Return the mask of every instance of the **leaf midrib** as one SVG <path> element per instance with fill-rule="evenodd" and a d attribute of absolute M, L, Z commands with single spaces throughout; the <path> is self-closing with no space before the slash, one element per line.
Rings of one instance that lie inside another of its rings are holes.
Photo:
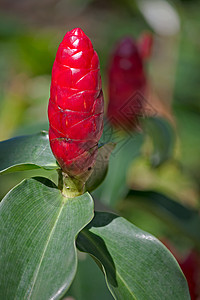
<path fill-rule="evenodd" d="M 32 281 L 33 282 L 32 285 L 30 292 L 29 293 L 29 289 L 28 289 L 24 298 L 25 299 L 29 300 L 30 299 L 36 282 L 38 274 L 39 274 L 40 268 L 46 252 L 50 241 L 52 236 L 54 232 L 60 216 L 62 212 L 64 205 L 64 203 L 62 203 L 57 216 L 54 224 L 53 225 L 46 242 L 44 249 L 42 253 L 41 258 L 36 271 L 33 276 Z M 16 300 L 16 297 L 15 298 Z"/>

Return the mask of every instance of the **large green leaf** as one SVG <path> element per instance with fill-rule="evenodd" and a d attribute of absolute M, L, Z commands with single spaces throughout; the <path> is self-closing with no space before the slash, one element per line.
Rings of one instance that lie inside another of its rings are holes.
<path fill-rule="evenodd" d="M 125 201 L 129 203 L 128 209 L 131 210 L 131 203 L 134 210 L 134 204 L 152 213 L 171 226 L 183 232 L 187 236 L 193 240 L 194 242 L 200 246 L 200 230 L 199 232 L 200 224 L 200 219 L 199 212 L 191 208 L 187 207 L 160 193 L 152 191 L 138 191 L 130 190 Z"/>
<path fill-rule="evenodd" d="M 50 169 L 50 170 L 59 168 L 50 148 L 49 141 L 48 133 L 44 131 L 34 135 L 21 136 L 4 141 L 0 142 L 0 173 L 10 172 L 17 171 L 33 169 L 38 168 Z"/>
<path fill-rule="evenodd" d="M 138 228 L 123 218 L 109 213 L 96 213 L 95 218 L 80 233 L 77 240 L 78 249 L 89 253 L 101 263 L 105 272 L 108 285 L 112 293 L 116 299 L 125 300 L 133 299 L 144 300 L 148 299 L 157 300 L 163 299 L 168 300 L 183 300 L 190 299 L 189 292 L 186 280 L 175 259 L 165 246 L 153 236 L 146 232 Z"/>
<path fill-rule="evenodd" d="M 78 232 L 93 218 L 93 201 L 91 197 L 88 193 L 73 199 L 64 198 L 61 193 L 51 181 L 45 178 L 37 177 L 22 182 L 7 194 L 0 204 L 0 290 L 0 299 L 59 299 L 70 285 L 75 275 L 77 264 L 77 256 L 75 248 L 75 239 Z"/>
<path fill-rule="evenodd" d="M 173 152 L 174 148 L 175 138 L 175 134 L 171 124 L 165 119 L 158 117 L 150 117 L 152 118 L 147 118 L 143 120 L 143 126 L 144 130 L 150 137 L 152 141 L 153 145 L 153 150 L 151 156 L 151 161 L 152 165 L 156 167 L 160 165 L 167 160 L 172 157 Z"/>

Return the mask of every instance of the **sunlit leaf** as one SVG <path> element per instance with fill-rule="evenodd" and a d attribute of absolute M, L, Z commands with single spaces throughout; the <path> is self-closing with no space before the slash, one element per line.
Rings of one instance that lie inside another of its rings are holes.
<path fill-rule="evenodd" d="M 38 168 L 43 168 L 48 170 L 57 169 L 58 166 L 50 148 L 49 141 L 48 133 L 43 131 L 39 133 L 31 135 L 23 136 L 16 137 L 5 141 L 0 142 L 0 173 L 5 173 L 9 172 L 20 171 Z"/>
<path fill-rule="evenodd" d="M 186 280 L 175 259 L 165 246 L 158 240 L 147 232 L 143 231 L 121 217 L 108 213 L 96 213 L 94 218 L 91 223 L 86 226 L 80 233 L 77 240 L 77 244 L 79 249 L 92 255 L 101 263 L 104 271 L 109 289 L 116 299 L 124 300 L 133 299 L 141 299 L 145 300 L 150 299 L 183 300 L 190 299 L 189 292 Z"/>
<path fill-rule="evenodd" d="M 0 269 L 3 270 L 0 274 L 0 299 L 59 299 L 70 285 L 75 275 L 77 263 L 77 256 L 75 246 L 75 240 L 77 233 L 93 218 L 93 202 L 91 196 L 87 193 L 79 197 L 71 199 L 65 198 L 53 183 L 48 179 L 41 177 L 36 177 L 22 182 L 7 194 L 0 204 Z"/>

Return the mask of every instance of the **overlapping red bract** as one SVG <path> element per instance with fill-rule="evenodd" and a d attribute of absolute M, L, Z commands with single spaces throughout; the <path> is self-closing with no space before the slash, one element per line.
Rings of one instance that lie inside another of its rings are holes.
<path fill-rule="evenodd" d="M 73 176 L 83 174 L 89 167 L 89 169 L 94 165 L 97 152 L 98 142 L 101 136 L 103 128 L 103 110 L 104 108 L 98 55 L 94 50 L 90 40 L 80 28 L 76 28 L 66 34 L 58 49 L 53 67 L 49 104 L 48 108 L 49 126 L 49 134 L 50 144 L 52 151 L 63 171 Z"/>
<path fill-rule="evenodd" d="M 129 128 L 134 126 L 138 116 L 141 112 L 143 105 L 142 101 L 146 85 L 146 81 L 142 58 L 139 51 L 137 43 L 131 38 L 125 38 L 120 41 L 115 50 L 112 56 L 109 68 L 109 102 L 107 115 L 113 125 L 119 125 L 121 124 Z"/>

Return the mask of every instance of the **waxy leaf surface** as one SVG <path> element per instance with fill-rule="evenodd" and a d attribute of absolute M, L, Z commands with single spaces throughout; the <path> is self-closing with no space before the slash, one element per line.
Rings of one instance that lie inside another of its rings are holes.
<path fill-rule="evenodd" d="M 93 217 L 93 201 L 90 195 L 86 193 L 79 197 L 68 199 L 62 196 L 61 192 L 57 188 L 50 180 L 41 177 L 37 177 L 27 180 L 25 180 L 9 192 L 0 203 L 0 269 L 3 270 L 0 274 L 0 299 L 59 299 L 69 287 L 75 275 L 77 264 L 77 255 L 75 245 L 75 239 L 78 233 Z"/>
<path fill-rule="evenodd" d="M 166 247 L 152 235 L 138 228 L 123 218 L 109 213 L 102 213 L 98 212 L 95 216 L 91 223 L 86 226 L 80 233 L 77 240 L 77 245 L 80 250 L 90 253 L 102 265 L 108 286 L 115 299 L 126 300 L 138 299 L 139 300 L 158 300 L 162 299 L 169 300 L 190 300 L 189 292 L 186 280 L 178 264 L 175 259 Z"/>
<path fill-rule="evenodd" d="M 49 141 L 49 137 L 47 132 L 43 131 L 37 134 L 16 137 L 11 139 L 0 142 L 0 173 L 5 173 L 18 171 L 29 170 L 39 168 L 43 168 L 49 170 L 58 169 L 58 166 L 50 148 Z"/>

